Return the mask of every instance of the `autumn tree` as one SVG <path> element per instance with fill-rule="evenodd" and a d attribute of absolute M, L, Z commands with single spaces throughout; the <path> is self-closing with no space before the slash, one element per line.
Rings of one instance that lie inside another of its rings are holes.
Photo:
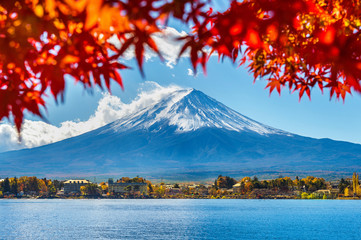
<path fill-rule="evenodd" d="M 359 175 L 354 172 L 353 175 L 352 180 L 353 186 L 352 184 L 353 190 L 353 195 L 355 198 L 357 194 L 358 195 L 360 191 L 359 188 L 360 188 L 359 185 Z"/>
<path fill-rule="evenodd" d="M 325 189 L 326 187 L 326 183 L 324 179 L 323 178 L 319 178 L 311 176 L 309 176 L 301 180 L 305 183 L 306 189 L 309 192 L 313 192 L 320 189 Z"/>
<path fill-rule="evenodd" d="M 351 196 L 350 186 L 349 186 L 345 188 L 344 191 L 344 196 L 349 197 Z"/>
<path fill-rule="evenodd" d="M 228 176 L 225 176 L 219 175 L 217 179 L 215 181 L 215 185 L 216 189 L 221 189 L 223 188 L 227 189 L 231 189 L 233 185 L 237 183 L 237 181 L 235 179 Z"/>
<path fill-rule="evenodd" d="M 46 183 L 46 179 L 38 179 L 37 182 L 40 195 L 47 195 L 48 193 L 48 189 Z"/>
<path fill-rule="evenodd" d="M 47 182 L 47 186 L 48 194 L 51 195 L 55 195 L 57 192 L 56 188 L 51 180 L 48 180 Z"/>
<path fill-rule="evenodd" d="M 19 176 L 18 183 L 18 188 L 19 192 L 25 192 L 26 186 L 25 187 L 26 183 L 25 184 L 27 177 L 25 176 L 21 176 L 20 178 Z"/>
<path fill-rule="evenodd" d="M 124 177 L 123 177 L 117 180 L 117 182 L 122 183 L 143 183 L 147 181 L 143 178 L 138 176 L 134 178 Z"/>
<path fill-rule="evenodd" d="M 228 58 L 239 65 L 246 65 L 253 75 L 254 80 L 265 79 L 270 92 L 277 90 L 280 94 L 282 87 L 299 93 L 300 98 L 306 93 L 310 98 L 312 88 L 329 89 L 331 97 L 343 98 L 352 91 L 361 92 L 361 22 L 359 17 L 361 13 L 361 5 L 358 0 L 336 0 L 332 1 L 316 0 L 246 0 L 242 1 L 230 0 L 228 9 L 223 12 L 214 11 L 210 6 L 212 0 L 20 0 L 14 1 L 10 0 L 0 2 L 0 104 L 0 118 L 12 118 L 19 132 L 21 127 L 25 110 L 42 117 L 41 108 L 46 106 L 45 97 L 48 92 L 57 100 L 62 100 L 65 88 L 65 80 L 67 76 L 87 88 L 97 86 L 110 88 L 111 79 L 122 86 L 122 80 L 120 71 L 129 67 L 120 62 L 127 50 L 134 53 L 141 73 L 143 74 L 144 53 L 147 47 L 162 57 L 154 40 L 154 34 L 161 34 L 169 19 L 175 19 L 193 27 L 189 34 L 179 39 L 184 43 L 179 55 L 188 54 L 195 71 L 200 64 L 206 71 L 206 62 L 214 53 L 221 59 Z M 109 40 L 111 37 L 117 40 L 120 46 Z"/>
<path fill-rule="evenodd" d="M 100 188 L 101 188 L 103 194 L 104 194 L 108 192 L 108 186 L 105 182 L 101 182 L 100 184 Z"/>
<path fill-rule="evenodd" d="M 247 193 L 251 192 L 254 188 L 254 186 L 252 182 L 245 182 L 244 184 L 244 188 L 242 192 Z"/>
<path fill-rule="evenodd" d="M 38 194 L 40 190 L 39 187 L 39 185 L 37 177 L 33 176 L 34 177 L 28 177 L 26 183 L 25 183 L 26 185 L 25 186 L 26 190 L 24 190 L 28 193 L 33 193 Z"/>
<path fill-rule="evenodd" d="M 281 190 L 286 191 L 290 189 L 293 185 L 293 181 L 288 177 L 281 177 L 283 178 L 278 177 L 280 178 L 269 180 L 268 183 L 268 188 L 272 188 L 276 190 Z"/>
<path fill-rule="evenodd" d="M 153 191 L 154 194 L 158 197 L 163 197 L 165 194 L 165 189 L 164 182 L 163 184 L 159 184 L 158 186 L 158 184 L 152 187 Z"/>
<path fill-rule="evenodd" d="M 151 182 L 152 181 L 147 180 L 145 181 L 147 184 L 147 190 L 149 194 L 153 193 L 153 186 Z"/>

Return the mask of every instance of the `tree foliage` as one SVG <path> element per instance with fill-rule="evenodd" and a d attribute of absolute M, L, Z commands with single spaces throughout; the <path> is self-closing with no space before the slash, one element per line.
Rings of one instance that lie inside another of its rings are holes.
<path fill-rule="evenodd" d="M 123 177 L 117 180 L 116 182 L 121 183 L 145 183 L 146 181 L 147 180 L 141 177 L 137 176 L 138 177 L 131 178 L 127 177 Z"/>
<path fill-rule="evenodd" d="M 348 188 L 350 186 L 350 182 L 347 181 L 343 178 L 341 178 L 341 179 L 338 186 L 339 192 L 339 193 L 343 194 L 346 188 Z"/>
<path fill-rule="evenodd" d="M 292 91 L 298 91 L 301 98 L 305 92 L 310 98 L 312 87 L 317 86 L 322 90 L 329 87 L 331 97 L 335 95 L 344 99 L 347 93 L 351 93 L 351 87 L 360 93 L 361 67 L 360 36 L 361 22 L 359 17 L 361 12 L 361 6 L 358 0 L 345 1 L 341 0 L 332 1 L 316 0 L 296 0 L 292 1 L 280 0 L 250 0 L 241 2 L 233 1 L 229 9 L 222 13 L 210 13 L 203 23 L 195 26 L 195 36 L 189 39 L 189 44 L 193 48 L 201 47 L 198 51 L 204 51 L 204 47 L 209 47 L 221 57 L 227 57 L 235 61 L 241 59 L 240 64 L 248 63 L 249 70 L 253 73 L 254 79 L 267 78 L 270 92 L 276 89 L 280 93 L 282 87 L 287 87 Z"/>
<path fill-rule="evenodd" d="M 1 184 L 2 192 L 5 193 L 10 192 L 11 188 L 10 186 L 10 182 L 9 178 L 5 178 L 4 181 L 1 182 Z"/>
<path fill-rule="evenodd" d="M 361 8 L 358 0 L 337 0 L 333 1 L 317 0 L 259 0 L 229 1 L 229 8 L 223 12 L 215 12 L 209 6 L 210 0 L 12 0 L 0 2 L 0 103 L 0 119 L 13 117 L 16 128 L 20 131 L 25 110 L 42 117 L 41 107 L 45 107 L 45 94 L 49 90 L 56 100 L 62 100 L 65 88 L 65 76 L 70 77 L 89 89 L 96 85 L 110 89 L 111 79 L 122 86 L 120 71 L 129 67 L 119 62 L 127 51 L 133 51 L 141 72 L 146 47 L 153 50 L 162 58 L 153 37 L 155 33 L 161 34 L 162 30 L 160 26 L 164 26 L 171 17 L 194 27 L 188 35 L 181 38 L 184 42 L 180 55 L 188 51 L 194 71 L 199 64 L 205 69 L 209 57 L 215 53 L 221 58 L 228 58 L 241 65 L 246 63 L 255 80 L 264 77 L 268 82 L 267 86 L 271 92 L 275 90 L 280 93 L 283 87 L 299 93 L 300 99 L 305 93 L 310 97 L 312 88 L 316 86 L 322 90 L 326 88 L 330 89 L 330 95 L 343 98 L 353 90 L 361 93 L 361 45 L 360 38 L 361 22 L 360 18 Z M 107 40 L 111 37 L 117 38 L 121 44 L 118 48 L 113 42 Z"/>
<path fill-rule="evenodd" d="M 44 196 L 55 195 L 57 191 L 57 189 L 54 185 L 51 180 L 45 178 L 41 179 L 39 179 L 36 177 L 31 177 L 23 176 L 19 178 L 18 179 L 17 177 L 4 179 L 4 181 L 0 182 L 0 191 L 1 191 L 5 194 L 12 194 L 16 196 L 19 196 L 19 194 Z"/>
<path fill-rule="evenodd" d="M 80 190 L 83 195 L 90 196 L 100 196 L 102 192 L 102 190 L 97 184 L 91 183 L 86 184 L 88 185 L 82 186 L 81 185 Z"/>
<path fill-rule="evenodd" d="M 219 175 L 217 179 L 216 178 L 214 186 L 215 184 L 216 189 L 231 189 L 233 185 L 237 183 L 237 181 L 235 179 L 228 176 L 225 176 Z"/>

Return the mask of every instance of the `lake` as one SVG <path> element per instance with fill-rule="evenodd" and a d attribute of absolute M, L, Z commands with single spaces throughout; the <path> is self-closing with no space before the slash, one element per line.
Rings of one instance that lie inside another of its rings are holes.
<path fill-rule="evenodd" d="M 0 200 L 0 239 L 143 239 L 328 239 L 361 239 L 361 201 L 331 200 L 242 200 L 212 199 L 178 200 L 173 199 L 139 200 L 70 200 L 66 199 L 58 200 L 44 199 L 46 200 Z"/>

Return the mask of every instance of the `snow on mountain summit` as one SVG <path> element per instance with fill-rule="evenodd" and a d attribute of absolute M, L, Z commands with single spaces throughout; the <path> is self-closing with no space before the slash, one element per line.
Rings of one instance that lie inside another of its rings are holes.
<path fill-rule="evenodd" d="M 212 98 L 197 90 L 193 89 L 177 89 L 164 96 L 156 102 L 152 102 L 148 105 L 144 105 L 136 111 L 123 116 L 119 119 L 111 124 L 110 130 L 117 132 L 125 131 L 131 129 L 152 129 L 152 131 L 158 131 L 165 128 L 175 126 L 178 133 L 192 131 L 205 127 L 216 128 L 221 128 L 238 132 L 245 131 L 255 132 L 259 134 L 273 134 L 292 135 L 286 132 L 264 125 L 244 116 Z"/>

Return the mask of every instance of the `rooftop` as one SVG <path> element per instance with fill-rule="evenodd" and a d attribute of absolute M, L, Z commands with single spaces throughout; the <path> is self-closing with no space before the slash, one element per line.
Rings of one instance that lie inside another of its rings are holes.
<path fill-rule="evenodd" d="M 118 185 L 122 186 L 135 185 L 147 185 L 147 183 L 133 183 L 135 182 L 130 183 L 126 183 L 120 182 L 121 183 L 117 182 L 113 182 L 115 183 L 107 183 L 110 185 Z"/>
<path fill-rule="evenodd" d="M 68 180 L 63 183 L 65 184 L 69 184 L 73 183 L 82 184 L 87 184 L 91 182 L 87 180 Z"/>

